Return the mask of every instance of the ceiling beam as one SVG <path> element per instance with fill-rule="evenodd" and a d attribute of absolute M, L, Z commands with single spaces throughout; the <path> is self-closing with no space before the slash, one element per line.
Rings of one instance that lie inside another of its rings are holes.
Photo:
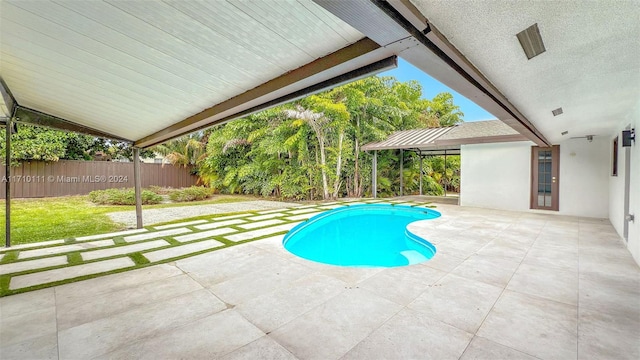
<path fill-rule="evenodd" d="M 396 53 L 401 57 L 482 107 L 538 145 L 545 146 L 551 144 L 530 122 L 481 72 L 440 33 L 409 0 L 393 0 L 385 1 L 379 0 L 338 2 L 331 0 L 313 0 L 327 10 L 381 45 L 386 46 L 395 42 L 411 39 L 421 44 Z"/>
<path fill-rule="evenodd" d="M 391 55 L 388 51 L 382 51 L 381 46 L 369 38 L 364 38 L 357 42 L 328 55 L 280 76 L 241 94 L 186 118 L 164 129 L 136 141 L 135 146 L 145 148 L 191 132 L 218 124 L 298 98 L 308 95 L 362 76 L 359 72 L 353 73 L 353 69 L 361 69 Z M 357 62 L 358 58 L 367 58 L 367 64 L 361 64 Z M 384 69 L 369 68 L 370 72 L 365 76 Z M 347 73 L 351 73 L 351 78 L 345 77 Z M 378 52 L 379 56 L 369 56 Z M 345 66 L 351 62 L 354 66 Z M 309 84 L 300 86 L 306 82 Z"/>
<path fill-rule="evenodd" d="M 4 80 L 0 76 L 0 91 L 2 103 L 0 103 L 0 117 L 12 117 L 15 110 L 16 104 L 17 104 L 13 95 Z"/>
<path fill-rule="evenodd" d="M 14 113 L 14 117 L 17 123 L 29 125 L 46 127 L 58 130 L 80 133 L 93 136 L 132 143 L 132 140 L 127 139 L 82 125 L 51 115 L 16 104 Z"/>

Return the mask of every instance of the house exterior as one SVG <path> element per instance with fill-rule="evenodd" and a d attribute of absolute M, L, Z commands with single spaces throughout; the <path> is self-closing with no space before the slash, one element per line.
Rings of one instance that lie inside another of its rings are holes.
<path fill-rule="evenodd" d="M 620 123 L 617 130 L 606 136 L 570 137 L 550 147 L 540 147 L 499 120 L 463 123 L 453 127 L 430 129 L 420 129 L 396 132 L 383 141 L 367 144 L 361 148 L 366 151 L 401 149 L 434 155 L 461 154 L 461 180 L 459 204 L 463 206 L 596 218 L 610 221 L 637 262 L 640 263 L 640 227 L 637 220 L 629 221 L 626 216 L 638 214 L 640 207 L 640 146 L 632 141 L 630 146 L 623 147 L 622 130 L 636 128 L 638 120 Z"/>
<path fill-rule="evenodd" d="M 559 172 L 556 178 L 559 187 L 553 195 L 558 197 L 558 210 L 536 209 L 538 199 L 532 197 L 532 188 L 539 184 L 533 184 L 532 152 L 536 145 L 531 142 L 525 141 L 461 145 L 461 182 L 460 205 L 520 211 L 531 211 L 563 215 L 591 217 L 608 219 L 621 237 L 636 261 L 640 264 L 640 225 L 638 220 L 626 221 L 625 216 L 640 214 L 640 145 L 633 142 L 630 147 L 622 147 L 622 131 L 628 128 L 637 128 L 640 117 L 638 112 L 636 119 L 620 122 L 616 129 L 607 136 L 596 136 L 589 140 L 585 138 L 570 138 L 558 143 L 559 151 Z M 617 174 L 612 173 L 617 160 Z M 617 159 L 614 158 L 615 149 L 617 149 Z"/>

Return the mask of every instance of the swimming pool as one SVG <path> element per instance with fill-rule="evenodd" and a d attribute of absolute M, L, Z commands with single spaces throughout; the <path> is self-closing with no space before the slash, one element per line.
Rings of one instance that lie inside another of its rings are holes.
<path fill-rule="evenodd" d="M 293 228 L 283 239 L 283 245 L 289 252 L 306 259 L 327 264 L 347 266 L 392 267 L 410 265 L 426 261 L 435 255 L 436 249 L 431 243 L 407 230 L 407 225 L 415 221 L 432 219 L 442 216 L 438 211 L 401 205 L 379 204 L 365 204 L 342 207 L 319 214 Z"/>

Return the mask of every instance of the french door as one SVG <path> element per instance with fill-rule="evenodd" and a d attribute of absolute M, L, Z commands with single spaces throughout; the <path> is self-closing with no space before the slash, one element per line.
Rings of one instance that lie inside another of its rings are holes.
<path fill-rule="evenodd" d="M 531 173 L 532 177 L 531 188 L 531 209 L 541 209 L 559 211 L 559 145 L 551 147 L 532 147 L 532 169 Z"/>

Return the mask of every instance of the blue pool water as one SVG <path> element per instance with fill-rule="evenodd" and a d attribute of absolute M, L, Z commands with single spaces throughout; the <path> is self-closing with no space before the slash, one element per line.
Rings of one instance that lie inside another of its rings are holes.
<path fill-rule="evenodd" d="M 435 255 L 436 249 L 432 244 L 407 230 L 407 225 L 418 220 L 434 219 L 440 216 L 439 212 L 429 209 L 398 205 L 380 204 L 366 204 L 343 207 L 321 213 L 293 228 L 283 239 L 283 245 L 290 252 L 305 259 L 328 264 L 344 266 L 367 266 L 390 267 L 410 265 L 428 260 Z"/>

